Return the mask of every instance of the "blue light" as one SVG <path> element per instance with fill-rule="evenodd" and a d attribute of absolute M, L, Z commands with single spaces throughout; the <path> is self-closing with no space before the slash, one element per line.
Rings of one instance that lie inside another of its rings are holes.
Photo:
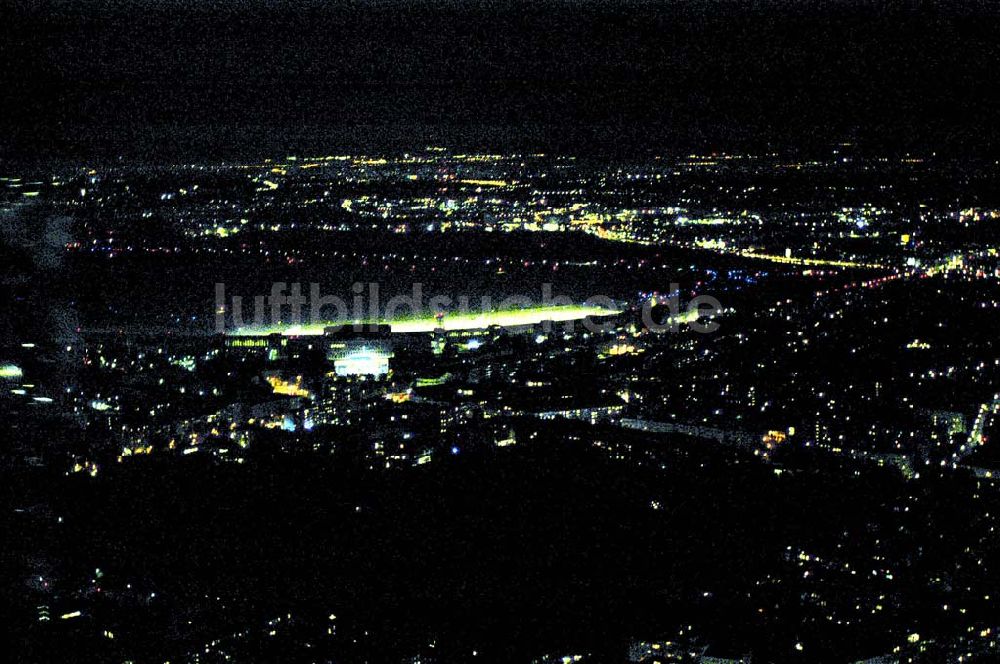
<path fill-rule="evenodd" d="M 456 455 L 458 454 L 460 450 L 459 449 L 457 446 L 452 446 L 451 449 L 451 454 Z"/>

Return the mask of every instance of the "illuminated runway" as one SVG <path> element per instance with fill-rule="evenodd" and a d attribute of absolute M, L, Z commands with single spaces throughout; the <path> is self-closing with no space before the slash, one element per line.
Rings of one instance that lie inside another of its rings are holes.
<path fill-rule="evenodd" d="M 603 316 L 619 314 L 621 310 L 597 306 L 551 306 L 486 312 L 446 314 L 441 321 L 432 316 L 398 319 L 378 322 L 390 325 L 392 333 L 430 332 L 438 328 L 449 330 L 482 329 L 492 326 L 509 327 L 538 324 L 546 320 L 560 322 L 583 319 L 589 316 Z M 260 336 L 278 333 L 287 336 L 298 336 L 321 335 L 327 326 L 349 326 L 353 324 L 371 324 L 366 320 L 355 321 L 338 321 L 299 325 L 276 325 L 261 327 L 243 327 L 229 333 L 235 336 Z"/>

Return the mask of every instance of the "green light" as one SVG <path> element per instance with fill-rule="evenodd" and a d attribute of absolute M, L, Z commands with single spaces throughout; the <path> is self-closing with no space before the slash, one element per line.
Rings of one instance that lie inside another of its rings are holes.
<path fill-rule="evenodd" d="M 23 372 L 21 368 L 12 364 L 0 365 L 0 378 L 13 379 L 20 378 L 23 376 Z"/>

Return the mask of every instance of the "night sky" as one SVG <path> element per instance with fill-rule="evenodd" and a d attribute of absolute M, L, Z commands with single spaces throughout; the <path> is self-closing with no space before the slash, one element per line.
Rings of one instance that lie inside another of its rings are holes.
<path fill-rule="evenodd" d="M 412 148 L 431 143 L 474 148 L 526 148 L 605 151 L 803 147 L 847 140 L 899 148 L 992 150 L 998 141 L 996 87 L 1000 62 L 999 15 L 987 3 L 695 1 L 609 3 L 587 2 L 267 2 L 263 1 L 65 2 L 9 2 L 0 29 L 0 156 L 17 157 L 147 155 L 235 156 L 277 152 Z"/>

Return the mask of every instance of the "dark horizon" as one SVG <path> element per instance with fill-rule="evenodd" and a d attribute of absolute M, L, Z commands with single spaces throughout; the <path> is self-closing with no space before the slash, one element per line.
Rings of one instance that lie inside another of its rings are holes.
<path fill-rule="evenodd" d="M 901 2 L 882 9 L 871 3 L 766 3 L 755 6 L 736 2 L 608 3 L 479 4 L 465 7 L 449 3 L 343 3 L 294 7 L 286 3 L 217 4 L 209 9 L 178 1 L 129 5 L 114 2 L 60 3 L 43 9 L 23 2 L 4 25 L 0 155 L 7 158 L 174 157 L 234 157 L 269 153 L 412 149 L 439 142 L 456 148 L 618 152 L 800 149 L 850 141 L 877 149 L 995 153 L 997 104 L 989 93 L 1000 56 L 994 37 L 999 22 L 982 3 Z"/>

